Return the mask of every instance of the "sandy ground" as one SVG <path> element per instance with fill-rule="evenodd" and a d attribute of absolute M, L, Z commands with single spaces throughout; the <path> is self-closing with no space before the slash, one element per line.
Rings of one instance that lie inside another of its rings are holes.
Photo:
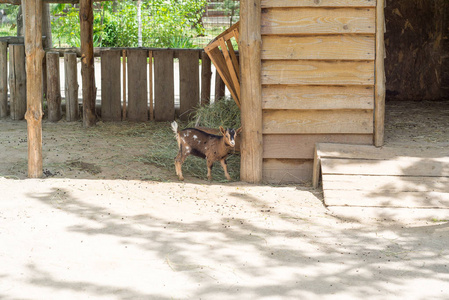
<path fill-rule="evenodd" d="M 0 299 L 361 299 L 449 299 L 449 217 L 415 217 L 414 210 L 406 210 L 394 219 L 382 212 L 343 217 L 323 207 L 321 191 L 305 186 L 273 186 L 253 185 L 237 182 L 222 184 L 191 178 L 182 183 L 177 181 L 174 172 L 142 163 L 141 158 L 150 142 L 146 137 L 148 128 L 141 124 L 103 124 L 91 129 L 83 129 L 79 123 L 44 124 L 44 179 L 26 179 L 26 123 L 1 120 L 0 128 Z M 428 105 L 428 117 L 419 114 L 409 118 L 401 104 L 394 104 L 388 112 L 387 142 L 410 146 L 427 144 L 439 147 L 448 147 L 449 108 L 447 104 Z M 407 104 L 414 111 L 424 111 L 414 104 Z M 401 134 L 393 130 L 394 123 L 401 128 Z"/>

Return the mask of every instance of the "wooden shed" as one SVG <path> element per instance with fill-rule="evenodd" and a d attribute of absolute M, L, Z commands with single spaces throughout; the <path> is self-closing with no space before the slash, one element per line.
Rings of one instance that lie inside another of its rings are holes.
<path fill-rule="evenodd" d="M 242 124 L 244 128 L 241 179 L 248 181 L 262 181 L 275 183 L 306 182 L 312 180 L 312 168 L 315 143 L 332 142 L 352 144 L 363 144 L 381 146 L 383 142 L 385 87 L 384 64 L 384 0 L 304 0 L 253 0 L 241 2 L 240 49 L 242 78 L 241 82 Z"/>

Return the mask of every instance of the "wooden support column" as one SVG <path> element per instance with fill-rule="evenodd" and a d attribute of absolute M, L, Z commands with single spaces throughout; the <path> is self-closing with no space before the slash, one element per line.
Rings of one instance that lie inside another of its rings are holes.
<path fill-rule="evenodd" d="M 45 53 L 42 47 L 42 0 L 28 1 L 30 0 L 21 0 L 24 7 L 26 35 L 25 36 L 26 67 L 27 79 L 27 109 L 25 117 L 27 121 L 28 140 L 28 177 L 33 178 L 37 178 L 42 177 L 43 173 L 42 154 L 42 99 L 43 95 L 42 78 L 43 72 L 42 63 Z"/>
<path fill-rule="evenodd" d="M 385 108 L 385 69 L 384 63 L 385 53 L 385 46 L 384 39 L 385 25 L 384 10 L 385 4 L 384 0 L 378 0 L 377 2 L 376 35 L 376 61 L 375 65 L 376 69 L 375 100 L 374 125 L 374 144 L 377 148 L 384 144 Z"/>
<path fill-rule="evenodd" d="M 211 87 L 211 78 L 212 74 L 211 69 L 211 61 L 209 57 L 206 52 L 202 52 L 201 55 L 202 64 L 201 65 L 201 105 L 207 105 L 210 103 Z"/>
<path fill-rule="evenodd" d="M 242 0 L 240 8 L 240 36 L 239 41 L 241 80 L 241 112 L 242 134 L 241 161 L 240 180 L 248 182 L 257 183 L 262 181 L 263 152 L 262 143 L 262 112 L 261 87 L 261 0 Z"/>
<path fill-rule="evenodd" d="M 0 118 L 3 118 L 7 116 L 7 110 L 8 98 L 7 94 L 8 90 L 7 83 L 7 75 L 8 77 L 7 68 L 7 42 L 0 42 Z"/>
<path fill-rule="evenodd" d="M 76 53 L 65 53 L 64 56 L 65 83 L 65 91 L 66 113 L 66 119 L 68 122 L 72 121 L 76 121 L 79 119 L 78 96 L 78 90 L 79 88 L 77 74 L 77 58 Z"/>
<path fill-rule="evenodd" d="M 96 125 L 96 114 L 95 110 L 96 92 L 95 82 L 94 61 L 93 36 L 93 0 L 80 0 L 80 19 L 81 41 L 81 64 L 82 84 L 83 106 L 83 123 L 84 127 L 90 127 Z"/>
<path fill-rule="evenodd" d="M 61 95 L 60 81 L 59 58 L 59 53 L 55 52 L 47 52 L 46 56 L 47 76 L 48 81 L 47 94 L 48 122 L 58 122 L 62 118 Z"/>

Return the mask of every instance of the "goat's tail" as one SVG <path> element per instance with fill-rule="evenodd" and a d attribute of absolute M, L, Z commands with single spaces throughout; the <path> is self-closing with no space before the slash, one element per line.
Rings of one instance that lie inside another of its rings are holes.
<path fill-rule="evenodd" d="M 175 134 L 176 139 L 178 143 L 178 147 L 180 147 L 180 141 L 179 134 L 178 125 L 176 121 L 174 121 L 171 123 L 171 127 L 173 131 Z"/>

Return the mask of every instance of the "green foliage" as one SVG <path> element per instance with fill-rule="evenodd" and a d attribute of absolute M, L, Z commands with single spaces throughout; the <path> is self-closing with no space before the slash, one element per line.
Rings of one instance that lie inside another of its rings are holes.
<path fill-rule="evenodd" d="M 230 22 L 229 26 L 232 26 L 236 18 L 237 19 L 238 18 L 240 11 L 240 1 L 232 0 L 224 0 L 220 6 L 220 8 L 224 10 L 225 14 L 230 17 Z"/>
<path fill-rule="evenodd" d="M 195 47 L 190 38 L 205 33 L 201 22 L 206 0 L 142 0 L 141 11 L 143 46 L 150 47 L 189 48 Z M 115 4 L 104 2 L 94 10 L 94 36 L 95 46 L 116 47 L 138 47 L 138 26 L 136 1 L 120 1 Z M 52 23 L 52 31 L 54 39 L 58 41 L 60 45 L 64 43 L 70 46 L 79 46 L 79 13 L 77 8 L 68 4 L 57 4 L 52 6 L 52 12 L 55 17 Z"/>
<path fill-rule="evenodd" d="M 54 17 L 51 23 L 52 25 L 52 38 L 58 41 L 59 47 L 64 43 L 71 47 L 80 47 L 80 33 L 79 10 L 73 6 L 68 4 L 57 4 L 52 9 L 52 14 Z M 94 14 L 93 34 L 94 46 L 99 48 L 102 35 L 103 27 L 104 27 L 101 23 L 101 14 Z"/>

